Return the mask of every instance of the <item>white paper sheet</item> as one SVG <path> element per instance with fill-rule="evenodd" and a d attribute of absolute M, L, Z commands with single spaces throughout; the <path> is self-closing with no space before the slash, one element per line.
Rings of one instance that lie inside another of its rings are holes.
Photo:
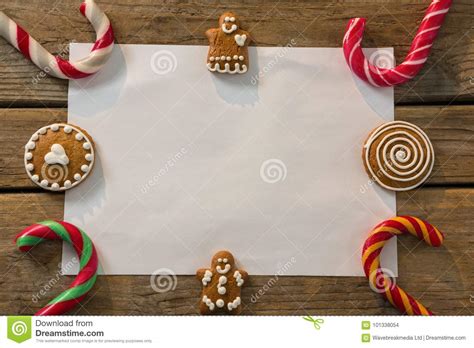
<path fill-rule="evenodd" d="M 340 48 L 250 48 L 251 69 L 244 75 L 234 76 L 214 74 L 207 71 L 204 63 L 208 47 L 196 46 L 121 45 L 116 47 L 110 62 L 97 76 L 70 83 L 68 121 L 86 129 L 95 140 L 99 157 L 92 174 L 82 185 L 66 193 L 65 219 L 84 228 L 95 242 L 104 274 L 150 274 L 164 267 L 178 274 L 194 274 L 197 268 L 208 265 L 214 252 L 223 249 L 231 250 L 249 274 L 363 276 L 360 258 L 362 244 L 370 229 L 378 222 L 395 214 L 395 195 L 370 182 L 361 162 L 361 146 L 369 131 L 381 123 L 392 120 L 394 115 L 393 88 L 375 89 L 356 79 L 346 65 Z M 396 244 L 393 240 L 384 250 L 383 265 L 396 273 Z M 70 51 L 73 59 L 87 55 L 90 44 L 73 44 Z M 63 253 L 63 271 L 72 274 L 78 270 L 65 266 L 75 253 L 66 246 Z"/>

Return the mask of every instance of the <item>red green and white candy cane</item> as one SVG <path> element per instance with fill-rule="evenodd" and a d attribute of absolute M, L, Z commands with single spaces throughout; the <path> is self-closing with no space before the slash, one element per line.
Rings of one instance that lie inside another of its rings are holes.
<path fill-rule="evenodd" d="M 98 257 L 94 246 L 87 234 L 77 227 L 69 223 L 62 221 L 47 220 L 30 226 L 17 235 L 15 240 L 18 247 L 21 251 L 26 252 L 46 240 L 64 240 L 73 246 L 79 258 L 79 262 L 80 266 L 78 275 L 70 285 L 68 289 L 63 292 L 35 314 L 40 316 L 49 315 L 60 315 L 66 313 L 82 301 L 93 286 L 96 281 L 98 269 Z"/>

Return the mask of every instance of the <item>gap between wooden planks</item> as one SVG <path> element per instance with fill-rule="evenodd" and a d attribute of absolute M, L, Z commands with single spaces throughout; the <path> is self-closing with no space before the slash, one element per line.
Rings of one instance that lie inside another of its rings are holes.
<path fill-rule="evenodd" d="M 395 119 L 414 123 L 424 129 L 432 141 L 435 152 L 435 165 L 431 176 L 427 183 L 431 185 L 474 185 L 474 116 L 474 106 L 419 106 L 400 106 L 395 108 Z M 67 111 L 63 109 L 0 109 L 0 119 L 2 123 L 0 130 L 0 190 L 6 191 L 23 190 L 27 189 L 41 191 L 36 185 L 29 180 L 25 173 L 23 162 L 24 146 L 33 132 L 45 125 L 56 122 L 65 122 Z M 93 129 L 88 131 L 94 136 Z"/>

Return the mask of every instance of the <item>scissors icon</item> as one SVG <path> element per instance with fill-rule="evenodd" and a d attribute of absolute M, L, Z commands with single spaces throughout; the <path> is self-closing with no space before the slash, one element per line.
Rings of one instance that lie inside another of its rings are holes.
<path fill-rule="evenodd" d="M 317 319 L 315 319 L 310 316 L 307 316 L 302 318 L 307 321 L 312 322 L 315 329 L 318 330 L 321 328 L 321 324 L 325 323 L 324 322 L 324 320 L 319 318 Z"/>

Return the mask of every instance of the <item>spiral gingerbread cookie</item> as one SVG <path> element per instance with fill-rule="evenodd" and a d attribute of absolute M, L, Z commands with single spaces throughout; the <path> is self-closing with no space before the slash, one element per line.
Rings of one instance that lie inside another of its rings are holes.
<path fill-rule="evenodd" d="M 26 171 L 31 180 L 44 189 L 54 191 L 63 191 L 74 187 L 81 183 L 89 174 L 94 166 L 95 158 L 94 144 L 91 137 L 83 130 L 79 127 L 68 124 L 58 124 L 47 125 L 35 132 L 25 146 L 24 162 Z"/>
<path fill-rule="evenodd" d="M 404 191 L 412 189 L 422 184 L 429 176 L 432 170 L 434 162 L 434 153 L 432 145 L 428 137 L 419 127 L 404 121 L 394 121 L 383 124 L 371 132 L 363 147 L 363 159 L 366 170 L 371 178 L 373 179 L 384 188 L 395 191 Z"/>

